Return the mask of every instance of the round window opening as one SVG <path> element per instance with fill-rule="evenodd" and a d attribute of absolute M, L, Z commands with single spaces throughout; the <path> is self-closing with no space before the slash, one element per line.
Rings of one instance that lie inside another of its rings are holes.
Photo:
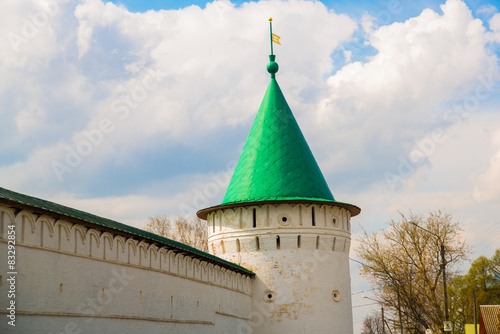
<path fill-rule="evenodd" d="M 264 300 L 269 303 L 274 301 L 276 297 L 276 292 L 271 290 L 268 290 L 264 291 Z"/>
<path fill-rule="evenodd" d="M 336 226 L 337 224 L 337 218 L 332 218 L 332 222 L 333 226 Z"/>
<path fill-rule="evenodd" d="M 277 219 L 278 223 L 285 226 L 290 224 L 291 223 L 291 219 L 288 215 L 284 214 L 282 214 L 277 217 Z"/>
<path fill-rule="evenodd" d="M 336 289 L 335 288 L 332 292 L 332 298 L 335 302 L 339 302 L 340 300 L 340 292 Z"/>

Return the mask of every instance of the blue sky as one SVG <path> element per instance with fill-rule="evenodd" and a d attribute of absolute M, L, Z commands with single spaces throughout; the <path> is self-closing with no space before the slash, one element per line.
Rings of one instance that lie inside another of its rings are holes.
<path fill-rule="evenodd" d="M 429 0 L 421 1 L 396 0 L 380 1 L 360 0 L 354 1 L 343 0 L 341 1 L 320 1 L 330 9 L 340 13 L 349 13 L 352 17 L 361 18 L 364 14 L 368 13 L 374 16 L 379 16 L 385 25 L 395 22 L 401 22 L 409 18 L 417 16 L 425 9 L 429 8 L 435 11 L 439 11 L 439 6 L 442 2 Z M 160 10 L 181 9 L 190 5 L 195 5 L 204 8 L 209 1 L 144 1 L 126 0 L 124 1 L 112 1 L 113 3 L 125 6 L 129 10 L 133 12 L 144 12 L 150 10 Z M 472 12 L 477 14 L 478 9 L 493 6 L 497 7 L 497 1 L 467 1 L 467 5 Z M 246 1 L 232 1 L 233 4 L 240 5 Z"/>
<path fill-rule="evenodd" d="M 361 206 L 363 214 L 353 219 L 353 255 L 363 228 L 372 234 L 385 226 L 388 219 L 397 217 L 398 210 L 421 212 L 442 209 L 454 215 L 464 229 L 463 235 L 473 248 L 472 258 L 492 255 L 500 237 L 500 157 L 499 68 L 500 16 L 497 1 L 304 1 L 210 2 L 150 1 L 121 1 L 122 6 L 96 0 L 58 1 L 54 8 L 33 0 L 0 3 L 0 99 L 0 186 L 105 216 L 141 228 L 149 216 L 192 213 L 205 207 L 219 204 L 270 79 L 265 69 L 269 54 L 268 17 L 274 17 L 274 32 L 281 36 L 282 45 L 274 48 L 280 68 L 276 77 L 336 199 Z M 357 264 L 352 263 L 353 292 L 371 288 L 359 275 Z M 362 317 L 374 309 L 361 307 L 355 311 L 355 333 L 359 332 Z M 358 294 L 353 295 L 353 305 L 365 304 Z"/>
<path fill-rule="evenodd" d="M 394 16 L 399 16 L 402 20 L 418 15 L 424 8 L 430 8 L 434 10 L 438 9 L 440 3 L 435 1 L 373 1 L 365 0 L 363 1 L 322 1 L 328 8 L 338 12 L 347 12 L 352 15 L 360 17 L 366 12 L 373 12 L 375 13 L 382 12 L 389 7 L 401 7 L 401 12 L 396 15 L 391 15 L 395 17 L 386 23 L 391 23 L 398 19 Z M 112 1 L 113 3 L 123 5 L 129 10 L 135 12 L 144 12 L 149 10 L 174 9 L 180 9 L 190 5 L 195 5 L 203 8 L 206 4 L 212 1 L 131 1 Z M 467 5 L 474 11 L 484 4 L 490 4 L 493 2 L 481 1 L 472 1 Z M 232 1 L 233 4 L 240 5 L 246 1 Z"/>

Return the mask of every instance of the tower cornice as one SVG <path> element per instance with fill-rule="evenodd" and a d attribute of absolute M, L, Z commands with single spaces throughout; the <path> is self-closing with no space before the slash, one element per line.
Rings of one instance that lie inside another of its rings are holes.
<path fill-rule="evenodd" d="M 231 209 L 232 208 L 254 206 L 259 206 L 269 204 L 308 204 L 327 205 L 340 207 L 345 209 L 349 211 L 352 217 L 357 215 L 361 212 L 360 208 L 352 204 L 334 201 L 319 200 L 311 199 L 312 200 L 305 199 L 275 200 L 271 200 L 259 201 L 248 201 L 236 203 L 224 204 L 214 206 L 197 211 L 197 216 L 202 219 L 207 219 L 207 215 L 212 212 L 219 210 Z"/>

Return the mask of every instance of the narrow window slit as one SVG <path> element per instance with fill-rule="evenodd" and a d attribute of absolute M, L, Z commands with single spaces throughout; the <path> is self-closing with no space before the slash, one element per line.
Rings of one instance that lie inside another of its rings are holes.
<path fill-rule="evenodd" d="M 301 237 L 302 236 L 298 235 L 297 240 L 297 246 L 300 250 L 301 246 Z"/>
<path fill-rule="evenodd" d="M 317 236 L 316 241 L 316 249 L 319 249 L 320 241 L 320 236 Z"/>
<path fill-rule="evenodd" d="M 315 209 L 316 208 L 312 207 L 312 226 L 316 226 L 315 219 Z"/>
<path fill-rule="evenodd" d="M 256 250 L 259 251 L 260 249 L 260 242 L 259 237 L 256 237 Z"/>
<path fill-rule="evenodd" d="M 256 210 L 254 207 L 253 212 L 253 228 L 256 228 Z"/>
<path fill-rule="evenodd" d="M 276 246 L 279 251 L 280 248 L 280 237 L 278 236 L 276 236 Z"/>

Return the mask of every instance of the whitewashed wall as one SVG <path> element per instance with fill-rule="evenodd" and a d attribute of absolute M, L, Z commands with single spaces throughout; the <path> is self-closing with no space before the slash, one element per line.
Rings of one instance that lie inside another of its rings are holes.
<path fill-rule="evenodd" d="M 349 269 L 350 225 L 350 212 L 345 209 L 329 205 L 303 204 L 266 204 L 266 205 L 242 207 L 220 210 L 210 213 L 207 218 L 209 226 L 209 249 L 215 255 L 243 266 L 258 274 L 252 286 L 252 325 L 254 334 L 289 333 L 330 333 L 349 334 L 353 332 L 352 319 L 351 285 Z"/>
<path fill-rule="evenodd" d="M 177 253 L 165 247 L 159 248 L 146 242 L 103 231 L 97 225 L 92 228 L 28 211 L 0 205 L 0 254 L 2 254 L 0 296 L 0 333 L 107 333 L 245 333 L 251 314 L 251 278 L 212 264 Z M 16 231 L 16 330 L 7 324 L 7 294 L 10 287 L 6 283 L 7 226 L 14 224 Z"/>

